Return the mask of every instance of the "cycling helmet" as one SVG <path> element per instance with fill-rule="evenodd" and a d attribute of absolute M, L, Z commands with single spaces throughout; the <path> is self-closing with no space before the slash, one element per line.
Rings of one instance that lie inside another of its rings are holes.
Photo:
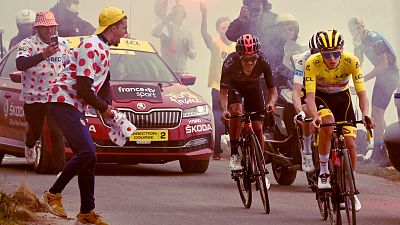
<path fill-rule="evenodd" d="M 337 50 L 343 48 L 344 44 L 344 39 L 342 35 L 334 29 L 324 32 L 320 33 L 318 37 L 318 40 L 317 45 L 319 49 L 324 51 L 331 50 Z"/>
<path fill-rule="evenodd" d="M 245 34 L 241 36 L 240 36 L 237 41 L 236 44 L 236 52 L 240 54 L 250 55 L 256 53 L 257 53 L 260 51 L 261 45 L 258 39 L 258 38 L 251 34 Z"/>
<path fill-rule="evenodd" d="M 287 22 L 296 24 L 298 27 L 298 22 L 297 18 L 292 15 L 293 14 L 287 13 L 282 13 L 277 16 L 275 20 L 275 24 L 277 25 L 281 23 Z"/>
<path fill-rule="evenodd" d="M 28 9 L 24 9 L 20 11 L 19 11 L 16 17 L 16 23 L 19 24 L 30 24 L 35 22 L 36 13 L 33 11 Z"/>
<path fill-rule="evenodd" d="M 311 39 L 309 41 L 309 48 L 311 52 L 311 53 L 315 53 L 318 52 L 319 48 L 318 50 L 318 38 L 321 33 L 323 33 L 323 31 L 320 31 L 316 32 L 316 33 L 312 35 Z"/>

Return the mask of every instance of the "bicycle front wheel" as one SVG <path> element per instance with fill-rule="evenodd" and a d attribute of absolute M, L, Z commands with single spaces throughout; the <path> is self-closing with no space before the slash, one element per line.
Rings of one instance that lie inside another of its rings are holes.
<path fill-rule="evenodd" d="M 241 163 L 243 167 L 243 170 L 239 172 L 236 172 L 237 176 L 236 183 L 237 181 L 237 185 L 242 202 L 245 208 L 250 208 L 252 203 L 252 194 L 251 183 L 250 172 L 251 174 L 250 166 L 249 151 L 249 147 L 247 146 L 240 145 L 240 151 L 242 152 L 242 156 Z"/>
<path fill-rule="evenodd" d="M 270 213 L 270 206 L 268 192 L 266 181 L 266 174 L 265 163 L 262 149 L 255 134 L 250 134 L 250 136 L 251 152 L 255 153 L 255 163 L 254 161 L 255 169 L 255 173 L 254 175 L 256 179 L 256 186 L 258 189 L 260 193 L 261 198 L 265 212 L 268 214 Z"/>
<path fill-rule="evenodd" d="M 355 188 L 354 175 L 352 169 L 351 162 L 349 156 L 348 150 L 344 148 L 342 156 L 342 177 L 341 192 L 342 192 L 345 205 L 345 210 L 346 220 L 348 222 L 343 224 L 353 225 L 357 225 L 356 224 L 355 198 L 354 196 L 355 194 Z"/>

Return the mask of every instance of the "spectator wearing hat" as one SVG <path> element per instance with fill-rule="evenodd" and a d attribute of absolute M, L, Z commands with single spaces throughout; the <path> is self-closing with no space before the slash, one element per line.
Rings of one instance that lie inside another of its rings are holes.
<path fill-rule="evenodd" d="M 56 79 L 59 72 L 64 68 L 64 64 L 69 60 L 69 48 L 67 39 L 59 38 L 57 42 L 51 43 L 49 38 L 55 34 L 57 25 L 53 13 L 49 11 L 44 11 L 36 14 L 34 26 L 37 30 L 37 34 L 21 41 L 17 49 L 16 58 L 16 68 L 21 71 L 22 89 L 20 98 L 24 102 L 24 112 L 26 120 L 28 124 L 25 141 L 25 157 L 28 163 L 32 164 L 37 159 L 34 147 L 42 134 L 44 121 L 46 116 L 50 131 L 50 137 L 52 145 L 52 153 L 51 151 L 54 172 L 59 172 L 64 168 L 65 162 L 65 153 L 63 137 L 61 131 L 55 124 L 48 112 L 48 99 L 50 88 L 50 84 Z"/>
<path fill-rule="evenodd" d="M 90 35 L 94 33 L 95 29 L 90 23 L 84 20 L 78 16 L 78 10 L 79 0 L 61 0 L 56 2 L 58 3 L 50 9 L 54 14 L 57 21 L 59 21 L 58 31 L 60 36 L 65 37 L 71 36 L 75 36 Z"/>
<path fill-rule="evenodd" d="M 26 38 L 32 36 L 34 33 L 34 25 L 36 14 L 34 11 L 28 9 L 24 9 L 20 11 L 19 11 L 16 17 L 16 22 L 18 30 L 18 34 L 10 40 L 9 48 L 10 49 L 16 45 L 21 41 Z"/>
<path fill-rule="evenodd" d="M 111 105 L 110 80 L 109 65 L 110 67 L 110 45 L 118 46 L 121 38 L 127 34 L 127 17 L 121 9 L 114 7 L 107 7 L 99 14 L 99 27 L 92 36 L 83 40 L 73 51 L 70 62 L 59 75 L 59 79 L 53 82 L 51 92 L 49 96 L 49 109 L 51 114 L 61 129 L 73 152 L 73 155 L 56 181 L 50 189 L 45 192 L 41 201 L 48 208 L 50 212 L 61 217 L 68 217 L 61 202 L 62 196 L 62 192 L 68 183 L 77 175 L 81 201 L 80 211 L 77 217 L 77 224 L 99 224 L 103 225 L 107 224 L 95 211 L 95 200 L 94 196 L 95 180 L 96 148 L 91 136 L 86 122 L 85 113 L 89 105 L 97 110 L 102 114 L 103 118 L 112 118 L 114 109 Z"/>
<path fill-rule="evenodd" d="M 364 22 L 361 18 L 353 17 L 348 22 L 349 29 L 353 37 L 354 53 L 359 59 L 361 64 L 364 62 L 364 57 L 365 55 L 374 66 L 373 70 L 368 73 L 364 76 L 364 81 L 368 81 L 375 77 L 375 81 L 373 89 L 372 100 L 372 116 L 376 121 L 376 127 L 374 130 L 374 145 L 371 159 L 380 166 L 385 167 L 390 165 L 384 144 L 383 135 L 386 124 L 384 117 L 385 112 L 395 91 L 399 84 L 399 70 L 395 53 L 392 47 L 389 43 L 383 36 L 376 32 L 367 30 Z"/>

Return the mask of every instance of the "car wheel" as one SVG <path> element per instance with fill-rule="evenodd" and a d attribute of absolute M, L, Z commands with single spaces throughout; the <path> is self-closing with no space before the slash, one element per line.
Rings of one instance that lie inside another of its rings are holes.
<path fill-rule="evenodd" d="M 181 169 L 185 173 L 203 173 L 207 171 L 209 164 L 209 160 L 181 160 L 179 161 Z"/>
<path fill-rule="evenodd" d="M 46 138 L 46 135 L 42 135 L 41 139 L 38 141 L 35 147 L 36 154 L 36 158 L 33 165 L 35 170 L 38 174 L 46 174 L 53 173 L 53 166 L 51 156 L 49 152 L 48 145 L 49 138 Z"/>
<path fill-rule="evenodd" d="M 0 153 L 0 164 L 1 164 L 4 157 L 4 153 Z"/>

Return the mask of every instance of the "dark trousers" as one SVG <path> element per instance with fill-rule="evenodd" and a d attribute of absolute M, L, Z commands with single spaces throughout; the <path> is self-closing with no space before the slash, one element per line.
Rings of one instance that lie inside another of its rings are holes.
<path fill-rule="evenodd" d="M 212 108 L 214 117 L 215 129 L 215 143 L 214 154 L 220 154 L 222 153 L 221 144 L 221 135 L 223 135 L 225 131 L 225 128 L 221 120 L 222 115 L 222 111 L 219 100 L 220 98 L 220 91 L 216 89 L 213 88 L 211 92 L 212 100 Z"/>
<path fill-rule="evenodd" d="M 47 103 L 36 103 L 28 104 L 24 103 L 24 110 L 25 118 L 28 124 L 25 140 L 25 145 L 29 148 L 33 148 L 41 137 L 45 121 L 47 122 L 47 126 L 49 134 L 50 140 L 49 146 L 50 148 L 54 172 L 57 173 L 63 169 L 65 165 L 65 149 L 63 135 L 61 130 L 54 121 L 48 111 Z"/>
<path fill-rule="evenodd" d="M 71 105 L 63 103 L 49 103 L 49 109 L 51 114 L 61 129 L 73 152 L 73 157 L 69 160 L 61 174 L 49 191 L 52 193 L 61 193 L 69 182 L 72 180 L 75 175 L 78 175 L 78 183 L 80 191 L 81 203 L 80 213 L 88 213 L 95 208 L 94 190 L 95 182 L 96 150 L 96 148 L 90 134 L 84 114 Z"/>

